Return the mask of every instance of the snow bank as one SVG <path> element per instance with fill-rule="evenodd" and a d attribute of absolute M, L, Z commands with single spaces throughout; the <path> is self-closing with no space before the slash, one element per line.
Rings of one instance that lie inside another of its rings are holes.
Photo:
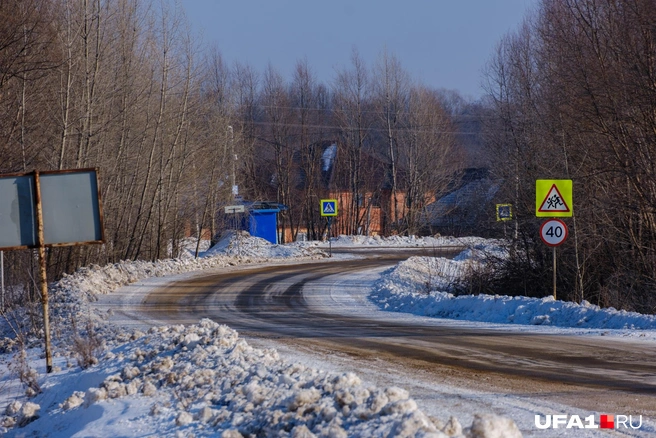
<path fill-rule="evenodd" d="M 196 251 L 197 245 L 199 250 L 199 256 L 210 248 L 210 241 L 208 240 L 201 239 L 200 244 L 197 239 L 198 238 L 191 237 L 180 240 L 178 243 L 178 251 L 179 255 L 175 258 L 186 259 L 195 258 Z M 169 255 L 173 254 L 173 244 L 169 242 L 168 249 L 168 253 Z"/>
<path fill-rule="evenodd" d="M 319 254 L 326 257 L 327 255 L 318 251 L 315 247 L 317 245 L 274 245 L 265 239 L 252 236 L 247 232 L 240 231 L 240 232 L 229 231 L 221 238 L 217 244 L 201 255 L 205 257 L 220 255 L 263 258 L 292 258 L 312 256 Z"/>
<path fill-rule="evenodd" d="M 476 415 L 470 428 L 464 429 L 453 416 L 445 422 L 425 415 L 405 390 L 396 387 L 382 388 L 367 386 L 354 373 L 328 373 L 280 359 L 276 351 L 252 348 L 232 329 L 206 319 L 193 326 L 167 326 L 152 328 L 134 340 L 127 340 L 135 335 L 125 335 L 126 342 L 118 343 L 96 367 L 52 376 L 52 386 L 63 386 L 68 382 L 68 392 L 59 390 L 61 401 L 45 394 L 35 398 L 30 419 L 20 430 L 20 436 L 33 436 L 50 429 L 52 437 L 91 434 L 98 437 L 155 435 L 160 436 L 257 436 L 302 437 L 324 436 L 337 437 L 412 437 L 433 436 L 483 437 L 488 436 L 520 437 L 516 424 L 509 419 L 490 415 Z M 18 406 L 0 420 L 4 424 L 18 423 L 24 414 Z M 101 375 L 101 383 L 81 391 L 72 382 L 97 380 Z M 93 416 L 103 411 L 102 422 Z"/>
<path fill-rule="evenodd" d="M 333 247 L 360 247 L 364 246 L 397 247 L 453 247 L 457 248 L 468 247 L 474 247 L 490 240 L 478 237 L 463 237 L 459 238 L 448 236 L 429 236 L 425 237 L 409 236 L 391 236 L 387 237 L 354 235 L 354 236 L 341 235 L 330 239 Z M 295 242 L 293 245 L 304 247 L 320 246 L 318 247 L 328 246 L 328 242 L 318 241 L 308 241 L 306 242 Z"/>
<path fill-rule="evenodd" d="M 105 337 L 114 329 L 104 324 L 108 315 L 101 315 L 90 310 L 88 303 L 97 301 L 97 295 L 110 293 L 121 287 L 147 278 L 168 276 L 195 271 L 239 265 L 276 262 L 292 258 L 299 260 L 321 259 L 329 255 L 317 248 L 294 247 L 288 248 L 278 245 L 273 245 L 264 239 L 253 237 L 244 232 L 237 235 L 230 233 L 216 245 L 197 259 L 189 258 L 158 260 L 153 262 L 147 261 L 124 261 L 103 266 L 93 265 L 81 268 L 71 275 L 64 275 L 62 279 L 49 285 L 51 320 L 55 343 L 59 339 L 71 339 L 72 321 L 91 321 Z M 16 343 L 4 318 L 0 320 L 0 333 L 4 337 L 0 341 L 0 350 L 10 351 Z M 13 315 L 7 315 L 9 319 L 18 323 L 30 320 L 25 316 L 27 309 L 16 309 Z M 27 338 L 28 346 L 41 341 L 37 337 Z"/>
<path fill-rule="evenodd" d="M 656 329 L 656 316 L 617 310 L 613 308 L 601 308 L 586 301 L 580 304 L 554 300 L 551 296 L 543 298 L 514 297 L 495 295 L 470 295 L 456 296 L 450 293 L 452 285 L 460 278 L 473 269 L 479 269 L 483 262 L 482 254 L 494 253 L 498 256 L 503 257 L 503 249 L 495 245 L 488 247 L 477 247 L 466 250 L 452 260 L 442 258 L 414 257 L 400 263 L 394 268 L 385 272 L 370 294 L 370 299 L 384 310 L 410 313 L 424 316 L 483 322 L 597 329 Z"/>
<path fill-rule="evenodd" d="M 65 277 L 51 287 L 51 303 L 55 367 L 42 386 L 43 392 L 29 401 L 18 401 L 16 391 L 0 396 L 0 433 L 9 436 L 41 436 L 46 430 L 49 437 L 90 436 L 102 437 L 125 436 L 212 436 L 233 437 L 250 436 L 310 437 L 317 436 L 342 437 L 424 436 L 483 437 L 495 436 L 518 437 L 522 435 L 512 420 L 487 414 L 475 415 L 471 427 L 464 429 L 456 418 L 436 419 L 423 413 L 405 390 L 396 387 L 382 388 L 366 385 L 353 373 L 330 373 L 282 360 L 275 350 L 255 349 L 242 340 L 234 330 L 205 319 L 193 326 L 164 326 L 150 329 L 148 333 L 124 332 L 122 328 L 109 326 L 105 315 L 94 314 L 89 305 L 100 294 L 107 294 L 120 287 L 146 278 L 246 263 L 273 262 L 286 258 L 322 258 L 326 254 L 314 248 L 301 245 L 277 246 L 263 240 L 240 235 L 225 239 L 198 259 L 181 259 L 152 262 L 123 262 L 105 266 L 92 266 Z M 84 369 L 74 366 L 67 346 L 77 334 L 70 321 L 91 321 L 96 336 L 102 338 L 105 355 L 97 365 Z M 30 352 L 41 368 L 43 360 L 39 346 Z M 1 384 L 16 386 L 17 382 L 0 373 Z M 413 239 L 394 240 L 402 247 Z"/>
<path fill-rule="evenodd" d="M 244 264 L 265 263 L 287 258 L 306 259 L 317 259 L 327 257 L 325 253 L 315 248 L 289 248 L 278 245 L 273 245 L 264 239 L 253 237 L 245 233 L 235 235 L 231 233 L 197 259 L 190 258 L 159 260 L 154 262 L 140 261 L 125 261 L 100 267 L 95 265 L 85 268 L 81 268 L 74 274 L 70 276 L 64 275 L 63 279 L 54 284 L 55 291 L 59 290 L 73 290 L 93 294 L 105 294 L 125 285 L 147 278 L 165 276 L 220 267 L 232 266 Z"/>

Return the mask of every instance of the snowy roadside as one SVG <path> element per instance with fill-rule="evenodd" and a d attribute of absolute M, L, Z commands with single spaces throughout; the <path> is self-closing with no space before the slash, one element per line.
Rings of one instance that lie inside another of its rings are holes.
<path fill-rule="evenodd" d="M 453 417 L 445 424 L 422 413 L 406 390 L 394 387 L 382 389 L 366 385 L 353 373 L 327 373 L 281 359 L 276 351 L 251 348 L 234 330 L 205 319 L 196 326 L 164 326 L 131 335 L 135 339 L 111 349 L 96 368 L 63 372 L 44 387 L 44 394 L 35 398 L 43 406 L 40 418 L 30 423 L 25 410 L 27 403 L 14 402 L 8 406 L 17 414 L 17 423 L 29 423 L 22 428 L 9 431 L 7 436 L 81 436 L 199 436 L 239 437 L 244 436 L 328 436 L 335 437 L 358 436 L 463 436 L 460 424 Z M 467 436 L 480 436 L 482 430 L 517 430 L 512 421 L 489 415 L 477 416 Z M 66 393 L 56 386 L 62 386 L 68 390 L 69 396 L 58 400 L 47 396 L 50 392 Z"/>
<path fill-rule="evenodd" d="M 483 254 L 503 255 L 503 250 L 493 241 L 480 243 L 464 251 L 453 259 L 426 257 L 412 257 L 383 273 L 368 298 L 383 310 L 407 313 L 421 316 L 514 326 L 513 330 L 535 331 L 556 333 L 565 331 L 570 334 L 585 335 L 596 335 L 639 338 L 645 340 L 656 340 L 656 315 L 647 315 L 610 308 L 601 308 L 584 300 L 581 304 L 556 300 L 551 296 L 543 298 L 515 297 L 498 295 L 455 295 L 450 293 L 451 285 L 468 272 L 484 263 Z"/>
<path fill-rule="evenodd" d="M 51 313 L 50 317 L 55 345 L 58 339 L 62 342 L 69 340 L 74 336 L 72 322 L 79 324 L 92 323 L 102 336 L 111 336 L 116 328 L 107 323 L 107 315 L 96 312 L 89 304 L 98 300 L 98 296 L 109 294 L 123 286 L 153 277 L 168 277 L 173 275 L 252 264 L 263 264 L 293 259 L 298 261 L 324 259 L 329 255 L 317 248 L 296 246 L 272 245 L 264 239 L 249 236 L 230 234 L 220 241 L 211 249 L 201 254 L 199 258 L 186 257 L 177 259 L 166 259 L 153 262 L 143 261 L 124 261 L 104 266 L 93 265 L 80 269 L 72 275 L 66 275 L 60 280 L 49 286 L 50 308 Z M 0 318 L 0 351 L 12 349 L 16 342 L 15 337 L 10 335 L 15 331 L 26 332 L 24 325 L 28 319 L 24 314 L 31 309 L 20 309 L 4 318 Z M 40 340 L 32 337 L 24 339 L 29 345 Z"/>
<path fill-rule="evenodd" d="M 8 436 L 38 436 L 59 437 L 82 436 L 216 436 L 235 437 L 253 435 L 306 437 L 319 436 L 343 437 L 350 436 L 469 436 L 522 436 L 512 420 L 488 414 L 476 414 L 470 427 L 464 429 L 455 417 L 446 421 L 430 417 L 422 412 L 404 389 L 375 387 L 365 384 L 353 373 L 328 373 L 281 359 L 275 351 L 252 348 L 231 329 L 206 320 L 188 327 L 172 326 L 152 328 L 146 333 L 126 330 L 106 324 L 107 316 L 92 312 L 88 304 L 96 299 L 96 295 L 109 293 L 123 285 L 146 278 L 248 263 L 270 263 L 287 258 L 321 258 L 326 255 L 307 245 L 272 246 L 249 238 L 221 243 L 198 260 L 167 260 L 154 263 L 126 262 L 104 267 L 90 267 L 63 279 L 55 285 L 52 295 L 53 326 L 60 343 L 55 346 L 55 372 L 45 377 L 39 348 L 28 349 L 29 357 L 22 363 L 18 355 L 4 354 L 0 366 L 0 407 L 5 415 L 0 417 L 0 430 Z M 100 340 L 98 350 L 105 352 L 97 365 L 82 369 L 74 364 L 78 358 L 65 344 L 85 340 Z M 40 393 L 28 401 L 21 393 L 20 384 L 15 375 L 20 366 L 35 369 L 22 378 L 32 382 Z M 76 333 L 70 320 L 92 321 L 93 331 Z M 4 341 L 3 347 L 10 349 L 13 341 Z"/>
<path fill-rule="evenodd" d="M 499 241 L 470 236 L 457 238 L 450 236 L 426 236 L 422 237 L 412 236 L 391 236 L 387 237 L 375 236 L 361 236 L 361 235 L 349 236 L 341 235 L 331 239 L 330 244 L 335 248 L 356 248 L 363 247 L 369 249 L 375 249 L 378 247 L 388 248 L 392 247 L 405 248 L 411 247 L 420 248 L 472 248 L 477 245 L 488 244 Z M 324 249 L 328 248 L 330 242 L 320 241 L 309 241 L 307 242 L 297 242 L 292 245 L 299 247 L 316 247 Z"/>
<path fill-rule="evenodd" d="M 55 437 L 84 436 L 246 436 L 251 433 L 272 436 L 521 436 L 514 422 L 506 418 L 488 414 L 489 399 L 473 394 L 472 399 L 480 400 L 477 407 L 448 409 L 450 398 L 467 399 L 461 389 L 433 387 L 428 395 L 433 401 L 443 390 L 445 402 L 431 416 L 422 411 L 406 389 L 381 387 L 333 365 L 328 372 L 319 371 L 327 366 L 287 351 L 284 357 L 272 349 L 252 348 L 231 329 L 206 320 L 194 325 L 154 327 L 143 332 L 107 324 L 107 313 L 90 311 L 99 294 L 108 294 L 126 284 L 149 278 L 177 275 L 205 269 L 233 269 L 242 264 L 295 262 L 325 257 L 326 242 L 275 246 L 250 237 L 239 240 L 227 239 L 198 259 L 166 260 L 154 263 L 128 262 L 102 267 L 92 266 L 61 280 L 53 291 L 57 338 L 60 342 L 55 349 L 55 373 L 45 377 L 41 347 L 28 349 L 27 363 L 43 393 L 28 399 L 16 373 L 21 362 L 15 354 L 0 355 L 0 431 L 8 436 L 44 436 Z M 472 325 L 485 321 L 517 330 L 597 334 L 656 340 L 652 316 L 543 299 L 479 296 L 456 297 L 449 294 L 449 283 L 478 263 L 480 251 L 498 251 L 497 242 L 476 238 L 370 238 L 341 236 L 331 243 L 337 247 L 469 247 L 455 259 L 414 257 L 383 273 L 377 283 L 363 282 L 355 294 L 353 281 L 337 283 L 329 298 L 340 301 L 343 309 L 370 314 L 373 309 L 457 320 Z M 75 339 L 70 320 L 94 322 L 94 336 L 103 342 L 99 364 L 82 370 L 77 364 L 78 357 L 64 344 Z M 464 429 L 454 414 L 472 423 Z M 326 300 L 326 294 L 315 291 L 312 298 Z M 408 379 L 407 384 L 417 392 L 417 383 Z M 13 341 L 3 341 L 3 346 L 10 347 Z M 505 403 L 516 403 L 506 397 Z"/>

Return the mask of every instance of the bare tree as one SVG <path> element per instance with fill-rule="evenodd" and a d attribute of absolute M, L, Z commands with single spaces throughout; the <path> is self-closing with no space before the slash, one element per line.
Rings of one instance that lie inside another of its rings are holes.
<path fill-rule="evenodd" d="M 290 88 L 290 100 L 293 110 L 295 129 L 295 144 L 298 151 L 301 170 L 301 185 L 297 188 L 301 189 L 299 202 L 302 206 L 302 217 L 310 239 L 317 239 L 321 237 L 321 225 L 318 210 L 319 199 L 325 192 L 322 179 L 322 162 L 321 158 L 323 151 L 319 146 L 320 141 L 328 136 L 324 130 L 325 118 L 323 114 L 326 109 L 320 107 L 321 100 L 320 98 L 321 90 L 317 85 L 306 58 L 304 60 L 297 62 Z"/>
<path fill-rule="evenodd" d="M 347 213 L 349 217 L 340 217 L 339 221 L 343 224 L 342 231 L 347 234 L 355 234 L 364 227 L 364 233 L 368 234 L 367 212 L 371 209 L 375 197 L 380 195 L 376 187 L 367 187 L 366 182 L 368 173 L 363 167 L 363 162 L 372 123 L 371 88 L 368 70 L 359 53 L 354 48 L 351 58 L 351 68 L 339 72 L 333 86 L 334 100 L 334 117 L 340 131 L 339 138 L 345 156 L 340 163 L 347 168 L 346 184 L 351 196 L 341 201 L 348 203 Z"/>
<path fill-rule="evenodd" d="M 436 195 L 444 193 L 455 171 L 461 167 L 463 160 L 463 152 L 458 149 L 455 141 L 454 128 L 448 115 L 443 108 L 439 96 L 434 92 L 424 87 L 412 87 L 408 101 L 406 129 L 399 134 L 404 147 L 399 150 L 399 164 L 406 170 L 405 193 L 405 214 L 403 218 L 401 231 L 408 234 L 417 234 L 425 225 L 426 217 L 423 213 L 426 206 L 435 200 Z"/>
<path fill-rule="evenodd" d="M 51 20 L 53 9 L 52 2 L 45 0 L 8 0 L 0 3 L 0 90 L 13 78 L 38 78 L 48 74 L 51 69 L 56 65 L 57 59 L 52 57 L 50 51 L 54 34 Z"/>
<path fill-rule="evenodd" d="M 379 125 L 384 136 L 387 147 L 386 154 L 390 164 L 389 173 L 391 196 L 391 217 L 387 219 L 386 224 L 389 232 L 391 222 L 396 222 L 402 217 L 404 206 L 399 192 L 400 188 L 400 176 L 399 160 L 400 148 L 406 146 L 400 144 L 399 134 L 404 122 L 403 117 L 407 109 L 407 100 L 409 96 L 409 76 L 402 68 L 399 60 L 385 50 L 374 68 L 374 81 L 373 79 L 375 108 L 379 116 Z"/>
<path fill-rule="evenodd" d="M 265 72 L 262 94 L 262 103 L 265 116 L 262 132 L 260 159 L 264 159 L 264 163 L 260 161 L 259 167 L 265 171 L 261 173 L 269 180 L 262 183 L 275 187 L 276 201 L 290 208 L 280 216 L 279 233 L 279 242 L 286 242 L 286 237 L 283 231 L 288 227 L 291 231 L 291 239 L 295 240 L 300 221 L 298 212 L 300 205 L 293 201 L 294 189 L 298 184 L 298 163 L 294 161 L 294 148 L 292 132 L 293 124 L 291 105 L 282 76 L 270 64 Z M 266 162 L 272 163 L 274 166 L 265 166 Z"/>

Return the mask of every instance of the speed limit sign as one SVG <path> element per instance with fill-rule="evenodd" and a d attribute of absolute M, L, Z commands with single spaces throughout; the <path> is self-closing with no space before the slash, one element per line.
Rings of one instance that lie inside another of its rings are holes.
<path fill-rule="evenodd" d="M 566 239 L 568 235 L 568 230 L 566 224 L 562 220 L 553 218 L 548 220 L 543 223 L 540 229 L 540 235 L 544 243 L 549 246 L 553 247 L 561 245 Z"/>

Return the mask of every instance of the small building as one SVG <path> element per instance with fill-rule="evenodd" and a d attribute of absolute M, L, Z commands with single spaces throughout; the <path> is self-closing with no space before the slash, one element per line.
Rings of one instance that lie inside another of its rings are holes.
<path fill-rule="evenodd" d="M 275 202 L 265 201 L 256 201 L 252 202 L 243 202 L 244 208 L 244 213 L 226 214 L 226 219 L 227 229 L 234 229 L 248 231 L 252 236 L 262 238 L 273 244 L 278 244 L 277 217 L 278 212 L 288 209 L 285 205 L 279 204 Z"/>

